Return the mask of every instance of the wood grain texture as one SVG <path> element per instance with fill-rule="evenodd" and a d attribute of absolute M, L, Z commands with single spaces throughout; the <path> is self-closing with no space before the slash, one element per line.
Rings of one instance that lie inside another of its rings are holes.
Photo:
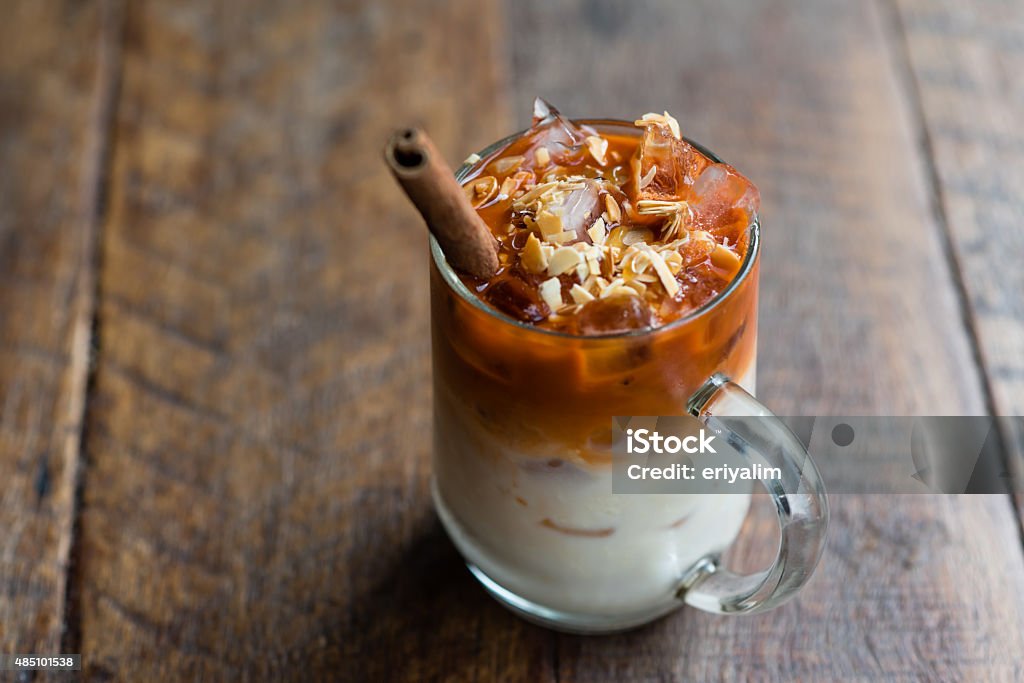
<path fill-rule="evenodd" d="M 430 414 L 426 232 L 383 165 L 380 148 L 393 128 L 421 122 L 452 162 L 500 135 L 508 127 L 495 69 L 500 44 L 494 8 L 487 2 L 456 2 L 421 8 L 417 3 L 167 3 L 129 2 L 125 25 L 122 83 L 110 177 L 97 329 L 99 346 L 90 416 L 74 601 L 87 677 L 103 680 L 375 680 L 439 675 L 468 657 L 494 658 L 478 666 L 533 667 L 507 646 L 522 625 L 494 627 L 499 608 L 486 602 L 436 527 L 427 491 Z"/>
<path fill-rule="evenodd" d="M 641 111 L 670 109 L 687 132 L 748 173 L 762 189 L 764 239 L 758 395 L 780 414 L 981 414 L 986 408 L 985 394 L 930 201 L 928 178 L 884 18 L 871 3 L 644 2 L 626 6 L 596 1 L 509 5 L 508 20 L 517 22 L 522 39 L 513 41 L 514 91 L 520 103 L 541 92 L 571 115 L 632 117 Z M 1017 528 L 1006 497 L 853 496 L 833 495 L 833 523 L 828 550 L 816 576 L 800 599 L 768 615 L 724 620 L 688 610 L 637 634 L 598 640 L 562 637 L 557 646 L 559 680 L 1014 680 L 1022 676 L 1020 625 L 1024 610 L 1019 591 L 1024 571 Z M 736 559 L 747 567 L 774 541 L 773 520 L 753 517 L 745 530 L 763 541 L 747 543 Z"/>
<path fill-rule="evenodd" d="M 422 123 L 452 162 L 514 128 L 510 106 L 525 125 L 533 96 L 543 94 L 572 115 L 623 116 L 669 108 L 687 131 L 755 178 L 765 199 L 759 395 L 780 414 L 873 414 L 1021 412 L 1018 196 L 1020 8 L 997 2 L 654 1 L 478 2 L 255 3 L 127 1 L 122 7 L 53 1 L 12 5 L 0 27 L 0 162 L 18 171 L 0 177 L 0 651 L 84 652 L 87 680 L 615 681 L 764 680 L 1014 681 L 1024 679 L 1024 556 L 1006 497 L 833 496 L 833 531 L 823 564 L 802 598 L 765 616 L 724 619 L 686 610 L 632 634 L 590 639 L 552 634 L 508 615 L 472 581 L 429 508 L 430 409 L 425 232 L 380 162 L 380 145 L 395 126 Z M 95 290 L 95 367 L 85 427 L 83 490 L 70 578 L 67 572 Z M 770 554 L 775 522 L 762 513 L 749 519 L 735 562 L 756 567 Z M 90 267 L 97 234 L 102 234 L 98 291 Z M 104 120 L 121 82 L 112 128 Z M 109 136 L 110 182 L 102 183 Z"/>
<path fill-rule="evenodd" d="M 1021 127 L 1024 109 L 1024 4 L 983 0 L 926 2 L 915 0 L 890 0 L 895 34 L 903 42 L 910 78 L 910 94 L 917 99 L 923 145 L 931 157 L 936 206 L 947 233 L 950 258 L 959 273 L 969 322 L 976 337 L 979 359 L 987 374 L 993 412 L 1003 415 L 1024 415 L 1024 230 L 1020 229 L 1024 208 L 1024 134 Z M 1011 463 L 1020 491 L 1024 491 L 1024 433 L 1011 431 L 1009 422 L 1004 436 L 1014 457 Z M 1018 508 L 1024 521 L 1024 496 L 1018 494 Z"/>
<path fill-rule="evenodd" d="M 82 415 L 85 402 L 92 318 L 97 199 L 103 142 L 103 112 L 110 99 L 109 55 L 104 48 L 106 12 L 101 4 L 27 1 L 6 4 L 0 28 L 0 215 L 0 523 L 0 653 L 60 653 L 65 611 L 65 582 L 73 525 Z"/>

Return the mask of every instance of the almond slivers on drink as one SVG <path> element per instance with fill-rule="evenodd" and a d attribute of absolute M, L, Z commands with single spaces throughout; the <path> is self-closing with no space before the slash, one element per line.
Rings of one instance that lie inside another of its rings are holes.
<path fill-rule="evenodd" d="M 584 331 L 577 319 L 585 303 L 590 308 L 611 297 L 634 297 L 651 315 L 633 317 L 654 328 L 698 309 L 723 291 L 742 269 L 748 245 L 747 230 L 757 213 L 759 197 L 755 186 L 732 167 L 710 159 L 685 140 L 678 121 L 667 112 L 643 114 L 630 128 L 573 123 L 549 106 L 533 128 L 501 150 L 476 162 L 477 173 L 464 183 L 465 192 L 499 244 L 501 266 L 490 282 L 464 277 L 481 299 L 490 303 L 493 286 L 504 313 L 517 313 L 508 304 L 509 280 L 518 281 L 515 290 L 523 312 L 514 316 L 529 324 L 572 334 L 593 334 L 592 324 Z M 550 311 L 544 318 L 538 310 Z"/>

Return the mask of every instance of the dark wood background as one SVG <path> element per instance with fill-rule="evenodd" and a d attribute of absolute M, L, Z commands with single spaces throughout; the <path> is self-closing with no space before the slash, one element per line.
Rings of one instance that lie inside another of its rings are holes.
<path fill-rule="evenodd" d="M 543 94 L 572 116 L 627 116 L 668 108 L 686 130 L 756 179 L 764 200 L 759 396 L 781 414 L 1023 414 L 1024 403 L 1024 3 L 995 0 L 611 1 L 288 2 L 5 1 L 0 29 L 0 652 L 84 652 L 86 680 L 817 681 L 1024 681 L 1024 553 L 1020 502 L 1001 496 L 833 496 L 833 529 L 822 565 L 801 598 L 765 616 L 720 619 L 688 609 L 634 633 L 601 639 L 557 635 L 514 619 L 475 585 L 437 524 L 428 497 L 430 404 L 426 241 L 417 219 L 378 158 L 386 133 L 407 122 L 423 123 L 453 162 L 528 121 L 531 98 Z M 764 514 L 752 516 L 736 561 L 752 566 L 770 555 L 774 522 Z M 1011 469 L 1020 478 L 1023 434 L 1003 434 Z"/>

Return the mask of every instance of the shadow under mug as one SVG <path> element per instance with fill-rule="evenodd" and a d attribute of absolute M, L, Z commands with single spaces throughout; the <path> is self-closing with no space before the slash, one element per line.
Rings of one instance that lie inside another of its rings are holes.
<path fill-rule="evenodd" d="M 794 434 L 753 397 L 755 368 L 759 226 L 756 215 L 748 229 L 748 249 L 739 273 L 725 290 L 699 309 L 662 327 L 594 337 L 568 335 L 527 325 L 483 304 L 451 269 L 432 237 L 431 306 L 434 379 L 434 501 L 443 525 L 475 575 L 496 599 L 527 619 L 555 629 L 581 633 L 614 632 L 647 623 L 685 604 L 720 614 L 755 613 L 775 607 L 794 595 L 809 578 L 823 550 L 829 515 L 826 494 L 817 469 Z M 739 575 L 721 566 L 721 554 L 736 538 L 749 507 L 750 493 L 690 494 L 616 494 L 612 493 L 611 424 L 613 416 L 690 414 L 746 458 L 782 472 L 781 478 L 761 481 L 775 504 L 782 533 L 773 566 L 757 574 Z M 464 165 L 455 175 L 462 182 L 524 133 L 515 134 L 479 152 L 480 162 Z M 638 134 L 630 121 L 586 120 L 580 122 L 607 134 Z M 734 416 L 764 416 L 759 420 L 729 421 Z M 692 143 L 716 163 L 721 160 L 696 143 Z"/>

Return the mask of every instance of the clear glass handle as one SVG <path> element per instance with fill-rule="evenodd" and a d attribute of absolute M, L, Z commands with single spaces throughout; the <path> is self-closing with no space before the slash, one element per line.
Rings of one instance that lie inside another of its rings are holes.
<path fill-rule="evenodd" d="M 774 500 L 781 527 L 781 539 L 774 564 L 764 572 L 748 575 L 739 575 L 721 567 L 718 557 L 709 556 L 697 563 L 682 580 L 678 594 L 687 604 L 713 613 L 734 614 L 762 612 L 782 604 L 796 593 L 810 577 L 823 552 L 829 516 L 827 497 L 819 472 L 801 443 L 786 425 L 741 387 L 724 375 L 716 373 L 690 399 L 686 409 L 708 429 L 752 463 L 781 469 L 782 479 L 761 480 Z M 752 420 L 728 420 L 733 417 L 757 416 Z"/>

